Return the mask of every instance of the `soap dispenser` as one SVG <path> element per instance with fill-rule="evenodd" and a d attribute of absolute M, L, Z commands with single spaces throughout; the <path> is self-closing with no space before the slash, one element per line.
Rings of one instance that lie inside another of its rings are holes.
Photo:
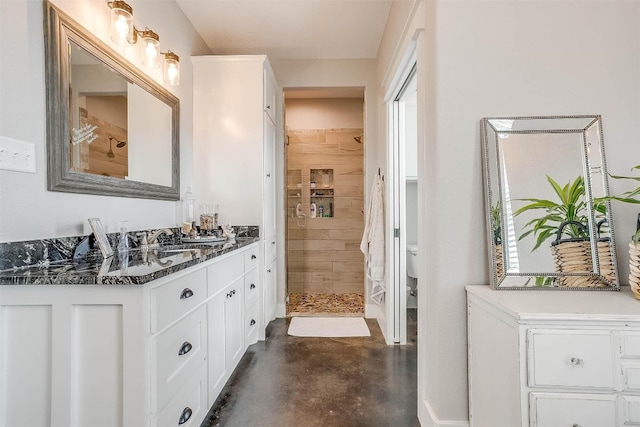
<path fill-rule="evenodd" d="M 183 222 L 191 224 L 193 226 L 196 219 L 195 216 L 195 203 L 196 201 L 191 191 L 191 187 L 188 187 L 187 191 L 183 198 Z"/>
<path fill-rule="evenodd" d="M 310 217 L 312 218 L 316 218 L 316 203 L 314 202 L 312 202 L 310 206 Z"/>

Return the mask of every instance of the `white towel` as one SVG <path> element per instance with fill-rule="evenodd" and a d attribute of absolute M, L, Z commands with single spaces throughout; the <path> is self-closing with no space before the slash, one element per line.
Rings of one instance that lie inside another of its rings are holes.
<path fill-rule="evenodd" d="M 361 250 L 365 256 L 366 268 L 367 277 L 372 281 L 371 299 L 376 303 L 381 304 L 386 290 L 384 280 L 385 273 L 384 268 L 385 264 L 384 213 L 384 183 L 380 176 L 376 174 L 372 187 L 366 214 L 365 219 L 365 227 L 360 246 Z"/>

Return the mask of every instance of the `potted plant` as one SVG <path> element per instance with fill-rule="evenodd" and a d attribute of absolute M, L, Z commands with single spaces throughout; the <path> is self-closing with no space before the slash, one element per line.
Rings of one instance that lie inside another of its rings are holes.
<path fill-rule="evenodd" d="M 547 175 L 547 180 L 557 197 L 558 201 L 534 198 L 518 199 L 529 203 L 514 212 L 514 217 L 529 211 L 543 211 L 542 215 L 531 220 L 523 226 L 524 233 L 517 239 L 520 240 L 532 234 L 536 240 L 532 251 L 536 250 L 547 240 L 555 238 L 551 245 L 551 250 L 557 273 L 573 273 L 591 271 L 591 248 L 587 202 L 585 198 L 585 191 L 584 180 L 581 175 L 563 186 Z M 585 276 L 562 276 L 555 281 L 558 286 L 584 287 L 600 286 L 600 282 L 597 278 Z M 602 266 L 612 262 L 610 254 L 608 239 L 599 239 L 598 244 L 599 255 Z M 593 205 L 597 217 L 603 218 L 606 213 L 606 207 L 604 203 L 597 201 Z M 612 268 L 605 268 L 608 274 L 612 274 Z M 569 237 L 565 239 L 560 238 L 565 235 Z M 569 258 L 571 262 L 565 262 Z"/>
<path fill-rule="evenodd" d="M 640 213 L 638 215 L 636 230 L 629 244 L 629 254 L 630 258 L 629 263 L 629 270 L 630 268 L 629 279 L 630 285 L 634 295 L 638 299 L 640 299 Z M 640 177 L 634 176 L 625 176 L 609 175 L 615 179 L 623 179 L 635 181 L 639 183 L 637 187 L 618 196 L 612 196 L 607 199 L 628 203 L 640 204 Z M 636 170 L 640 171 L 640 165 L 632 167 L 632 171 Z"/>

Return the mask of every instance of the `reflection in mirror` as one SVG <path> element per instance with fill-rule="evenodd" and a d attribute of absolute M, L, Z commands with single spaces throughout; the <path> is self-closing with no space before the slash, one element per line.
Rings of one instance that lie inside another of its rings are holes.
<path fill-rule="evenodd" d="M 481 121 L 487 214 L 487 227 L 492 275 L 491 282 L 493 288 L 619 289 L 616 269 L 610 204 L 602 199 L 608 195 L 608 188 L 603 147 L 600 116 L 573 116 L 569 117 L 507 118 L 486 118 Z"/>
<path fill-rule="evenodd" d="M 175 200 L 179 199 L 179 102 L 177 98 L 140 71 L 86 30 L 47 2 L 45 6 L 47 15 L 45 34 L 47 85 L 48 190 L 119 196 Z"/>

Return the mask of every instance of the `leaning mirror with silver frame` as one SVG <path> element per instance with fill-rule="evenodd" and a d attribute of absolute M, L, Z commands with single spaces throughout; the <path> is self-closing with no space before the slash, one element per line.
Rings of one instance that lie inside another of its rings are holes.
<path fill-rule="evenodd" d="M 135 67 L 124 58 L 49 2 L 45 2 L 45 62 L 46 66 L 48 190 L 55 191 L 167 200 L 179 200 L 179 99 Z"/>
<path fill-rule="evenodd" d="M 481 119 L 482 149 L 486 207 L 486 220 L 492 289 L 619 290 L 611 205 L 606 199 L 609 195 L 601 116 L 587 116 L 517 117 L 494 117 Z"/>

